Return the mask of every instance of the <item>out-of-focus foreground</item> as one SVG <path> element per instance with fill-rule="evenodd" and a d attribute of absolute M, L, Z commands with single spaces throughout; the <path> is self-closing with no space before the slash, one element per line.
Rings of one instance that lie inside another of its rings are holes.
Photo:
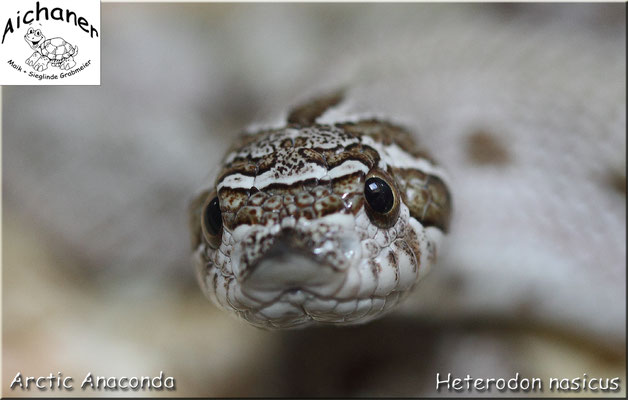
<path fill-rule="evenodd" d="M 353 54 L 368 54 L 371 61 L 379 57 L 368 52 L 403 37 L 446 50 L 462 35 L 472 35 L 492 25 L 532 32 L 540 26 L 554 25 L 582 32 L 601 44 L 625 49 L 625 5 L 363 5 L 119 5 L 105 4 L 102 9 L 102 85 L 98 87 L 3 87 L 3 350 L 3 395 L 101 395 L 113 392 L 11 392 L 7 386 L 18 371 L 30 376 L 45 376 L 60 371 L 79 380 L 89 372 L 103 376 L 157 375 L 160 370 L 176 378 L 178 396 L 411 396 L 452 394 L 434 391 L 436 372 L 481 377 L 512 377 L 516 372 L 532 378 L 620 377 L 625 394 L 625 317 L 612 313 L 588 331 L 575 333 L 558 318 L 556 324 L 465 313 L 449 312 L 450 318 L 432 318 L 448 305 L 430 304 L 431 310 L 415 317 L 408 309 L 365 326 L 346 328 L 315 328 L 302 331 L 268 332 L 252 328 L 218 311 L 203 296 L 194 279 L 189 253 L 186 207 L 188 199 L 224 153 L 233 136 L 248 123 L 291 104 L 340 65 L 351 64 Z M 625 140 L 609 182 L 617 189 L 618 201 L 625 202 Z M 437 277 L 431 292 L 455 292 L 461 281 Z M 490 298 L 508 303 L 508 293 L 498 291 L 499 281 Z M 625 72 L 625 52 L 621 57 L 617 70 Z M 616 303 L 625 303 L 625 288 Z M 137 395 L 172 394 L 152 391 Z M 469 42 L 480 51 L 484 44 Z M 609 393 L 579 392 L 588 396 Z M 480 292 L 469 297 L 483 299 Z"/>

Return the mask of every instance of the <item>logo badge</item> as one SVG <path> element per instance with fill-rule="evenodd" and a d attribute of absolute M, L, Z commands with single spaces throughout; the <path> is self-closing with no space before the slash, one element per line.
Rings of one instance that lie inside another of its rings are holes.
<path fill-rule="evenodd" d="M 100 0 L 1 0 L 0 5 L 0 26 L 2 30 L 0 45 L 0 85 L 100 85 Z"/>

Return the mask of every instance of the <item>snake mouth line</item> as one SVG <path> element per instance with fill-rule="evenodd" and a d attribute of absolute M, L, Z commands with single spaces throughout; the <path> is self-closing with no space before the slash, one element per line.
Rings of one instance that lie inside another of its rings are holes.
<path fill-rule="evenodd" d="M 234 276 L 230 274 L 231 280 L 236 285 L 226 284 L 232 293 L 225 296 L 223 306 L 226 305 L 241 317 L 259 327 L 274 328 L 285 328 L 299 326 L 317 322 L 338 323 L 350 323 L 365 322 L 375 318 L 391 309 L 402 298 L 406 295 L 408 291 L 401 291 L 393 290 L 385 295 L 370 294 L 365 296 L 355 297 L 339 297 L 335 295 L 342 288 L 347 278 L 346 274 L 337 290 L 329 295 L 320 294 L 307 288 L 287 288 L 276 292 L 271 297 L 267 297 L 263 300 L 242 289 L 237 283 Z M 215 270 L 216 275 L 221 275 L 221 270 Z"/>
<path fill-rule="evenodd" d="M 320 322 L 336 324 L 364 323 L 376 318 L 392 310 L 395 305 L 404 297 L 404 292 L 394 291 L 385 296 L 373 296 L 342 301 L 332 298 L 328 301 L 336 302 L 333 307 L 325 309 L 306 304 L 274 303 L 271 307 L 267 308 L 236 310 L 236 313 L 254 325 L 264 328 L 287 328 L 302 327 L 314 323 Z M 277 310 L 285 312 L 277 314 Z"/>
<path fill-rule="evenodd" d="M 241 285 L 233 274 L 225 274 L 220 270 L 216 270 L 216 274 L 221 274 L 223 278 L 229 283 L 230 290 L 235 290 L 243 296 L 238 300 L 236 305 L 227 295 L 226 301 L 232 308 L 239 311 L 252 310 L 260 310 L 281 302 L 295 306 L 301 306 L 306 303 L 316 300 L 327 301 L 336 301 L 340 302 L 352 299 L 350 298 L 344 298 L 336 296 L 346 283 L 347 278 L 347 274 L 342 274 L 342 278 L 331 284 L 323 286 L 329 287 L 333 285 L 332 289 L 324 289 L 316 290 L 304 284 L 299 286 L 289 285 L 283 288 L 273 290 L 269 289 L 252 288 Z M 230 282 L 235 282 L 235 287 L 231 286 Z M 360 300 L 357 297 L 352 300 Z"/>

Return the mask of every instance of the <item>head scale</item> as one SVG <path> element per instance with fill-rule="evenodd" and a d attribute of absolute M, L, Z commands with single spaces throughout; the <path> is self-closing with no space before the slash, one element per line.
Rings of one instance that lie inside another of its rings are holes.
<path fill-rule="evenodd" d="M 342 324 L 365 322 L 384 314 L 408 294 L 434 261 L 438 243 L 448 224 L 451 208 L 451 199 L 440 170 L 423 152 L 417 150 L 408 133 L 398 126 L 377 120 L 367 120 L 330 125 L 316 124 L 315 119 L 326 109 L 320 104 L 334 104 L 340 101 L 333 97 L 320 99 L 293 111 L 285 127 L 245 135 L 228 155 L 214 187 L 207 188 L 191 203 L 190 212 L 198 278 L 205 292 L 215 303 L 257 326 L 276 328 L 294 327 L 316 322 Z"/>

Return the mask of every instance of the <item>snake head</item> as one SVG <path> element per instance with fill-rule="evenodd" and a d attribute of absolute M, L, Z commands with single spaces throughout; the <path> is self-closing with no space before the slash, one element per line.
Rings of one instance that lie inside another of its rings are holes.
<path fill-rule="evenodd" d="M 316 323 L 349 324 L 366 322 L 385 314 L 407 295 L 435 260 L 437 246 L 447 228 L 451 209 L 451 199 L 440 170 L 427 156 L 415 148 L 408 133 L 395 125 L 375 120 L 367 120 L 333 125 L 289 123 L 284 127 L 245 135 L 224 160 L 224 166 L 214 185 L 205 189 L 193 201 L 190 208 L 193 244 L 199 281 L 205 293 L 218 305 L 254 325 L 269 328 L 288 328 Z"/>

